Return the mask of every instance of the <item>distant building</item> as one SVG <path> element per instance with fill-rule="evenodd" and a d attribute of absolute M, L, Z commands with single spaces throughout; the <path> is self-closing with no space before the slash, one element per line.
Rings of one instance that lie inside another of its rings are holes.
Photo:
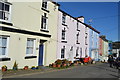
<path fill-rule="evenodd" d="M 96 30 L 90 29 L 89 30 L 89 53 L 91 54 L 89 54 L 91 58 L 95 60 L 96 61 L 98 61 L 99 57 L 98 59 L 99 55 L 99 36 L 100 32 Z"/>
<path fill-rule="evenodd" d="M 99 50 L 99 59 L 100 61 L 104 61 L 107 62 L 108 58 L 108 54 L 109 56 L 108 52 L 109 48 L 108 50 L 108 39 L 107 41 L 106 36 L 103 35 L 101 36 L 100 37 Z"/>
<path fill-rule="evenodd" d="M 108 41 L 108 46 L 109 50 L 108 48 L 108 54 L 111 55 L 112 55 L 112 41 Z"/>
<path fill-rule="evenodd" d="M 112 45 L 112 52 L 114 57 L 116 57 L 120 56 L 120 41 L 116 42 L 113 42 Z"/>

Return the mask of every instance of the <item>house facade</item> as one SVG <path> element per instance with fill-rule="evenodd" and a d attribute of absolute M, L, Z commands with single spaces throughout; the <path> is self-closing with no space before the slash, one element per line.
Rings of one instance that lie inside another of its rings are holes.
<path fill-rule="evenodd" d="M 108 41 L 108 54 L 111 55 L 112 55 L 112 41 Z"/>
<path fill-rule="evenodd" d="M 115 58 L 116 57 L 120 56 L 120 41 L 115 41 L 117 42 L 112 42 L 112 54 Z"/>
<path fill-rule="evenodd" d="M 103 51 L 103 45 L 104 47 L 103 42 L 103 41 L 99 36 L 99 61 L 103 60 L 102 59 Z"/>
<path fill-rule="evenodd" d="M 95 30 L 89 29 L 90 36 L 88 37 L 90 37 L 89 40 L 89 46 L 90 44 L 89 48 L 90 52 L 89 50 L 90 56 L 93 60 L 98 61 L 99 59 L 99 34 L 101 33 Z"/>
<path fill-rule="evenodd" d="M 106 36 L 102 35 L 101 37 L 100 35 L 100 46 L 99 50 L 100 48 L 99 52 L 100 56 L 99 54 L 100 61 L 102 61 L 107 62 L 109 53 L 108 51 L 109 51 L 108 39 L 107 41 Z"/>
<path fill-rule="evenodd" d="M 77 58 L 81 58 L 80 57 L 82 58 L 86 56 L 86 55 L 90 55 L 88 54 L 89 52 L 89 35 L 88 28 L 85 24 L 84 26 L 84 18 L 82 17 L 75 18 L 63 11 L 59 9 L 58 24 L 58 34 L 57 45 L 58 43 L 57 52 L 57 59 L 67 59 L 71 61 L 74 61 L 76 57 Z"/>
<path fill-rule="evenodd" d="M 18 68 L 22 68 L 25 66 L 30 66 L 28 67 L 35 66 L 42 66 L 42 65 L 46 66 L 55 61 L 56 59 L 57 42 L 55 41 L 53 41 L 57 39 L 57 27 L 58 21 L 57 23 L 58 13 L 58 9 L 59 5 L 51 1 L 45 2 L 41 0 L 41 2 L 12 2 L 0 1 L 0 43 L 0 66 L 1 68 L 4 64 L 5 65 L 9 68 L 7 69 L 12 69 L 12 67 L 13 67 L 15 60 L 18 65 Z"/>

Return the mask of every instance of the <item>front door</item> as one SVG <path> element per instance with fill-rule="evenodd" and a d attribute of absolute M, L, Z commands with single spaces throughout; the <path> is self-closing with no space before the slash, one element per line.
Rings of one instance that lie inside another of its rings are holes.
<path fill-rule="evenodd" d="M 44 44 L 40 44 L 39 47 L 39 55 L 38 66 L 42 66 L 43 64 L 43 56 L 44 48 Z"/>

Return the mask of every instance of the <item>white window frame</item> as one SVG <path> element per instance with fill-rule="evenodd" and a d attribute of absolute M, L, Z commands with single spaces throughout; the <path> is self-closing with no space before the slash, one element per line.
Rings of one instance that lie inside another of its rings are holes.
<path fill-rule="evenodd" d="M 7 38 L 6 46 L 5 55 L 1 55 L 0 58 L 4 58 L 8 57 L 8 51 L 9 41 L 9 37 L 5 36 L 0 36 L 0 37 L 4 38 L 3 37 Z M 0 47 L 2 47 L 1 45 Z"/>
<path fill-rule="evenodd" d="M 41 26 L 41 30 L 49 31 L 48 30 L 48 18 L 46 13 L 45 12 L 43 17 L 42 15 Z M 43 19 L 46 19 L 46 23 L 44 23 Z"/>
<path fill-rule="evenodd" d="M 11 22 L 11 4 L 7 4 L 6 2 L 0 1 L 2 3 L 9 5 L 9 11 L 5 11 L 5 7 L 4 5 L 4 10 L 0 10 L 0 12 L 3 12 L 8 14 L 8 20 L 2 19 L 0 19 L 0 21 L 9 22 Z M 3 17 L 4 19 L 4 15 L 3 13 Z"/>
<path fill-rule="evenodd" d="M 28 38 L 27 41 L 28 43 L 28 40 L 33 40 L 34 44 L 33 42 L 33 53 L 31 54 L 27 54 L 27 50 L 28 46 L 26 43 L 26 56 L 34 56 L 36 52 L 36 39 Z"/>

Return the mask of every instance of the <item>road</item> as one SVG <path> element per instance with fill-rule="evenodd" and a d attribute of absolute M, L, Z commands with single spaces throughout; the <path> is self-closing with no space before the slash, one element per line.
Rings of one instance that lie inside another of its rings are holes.
<path fill-rule="evenodd" d="M 11 78 L 117 78 L 118 76 L 118 70 L 113 68 L 110 68 L 108 64 L 104 63 L 105 64 L 101 63 L 97 63 L 99 64 L 89 65 L 79 66 L 69 69 L 62 70 L 58 71 L 47 72 L 43 73 L 31 74 L 27 75 L 15 76 Z"/>

